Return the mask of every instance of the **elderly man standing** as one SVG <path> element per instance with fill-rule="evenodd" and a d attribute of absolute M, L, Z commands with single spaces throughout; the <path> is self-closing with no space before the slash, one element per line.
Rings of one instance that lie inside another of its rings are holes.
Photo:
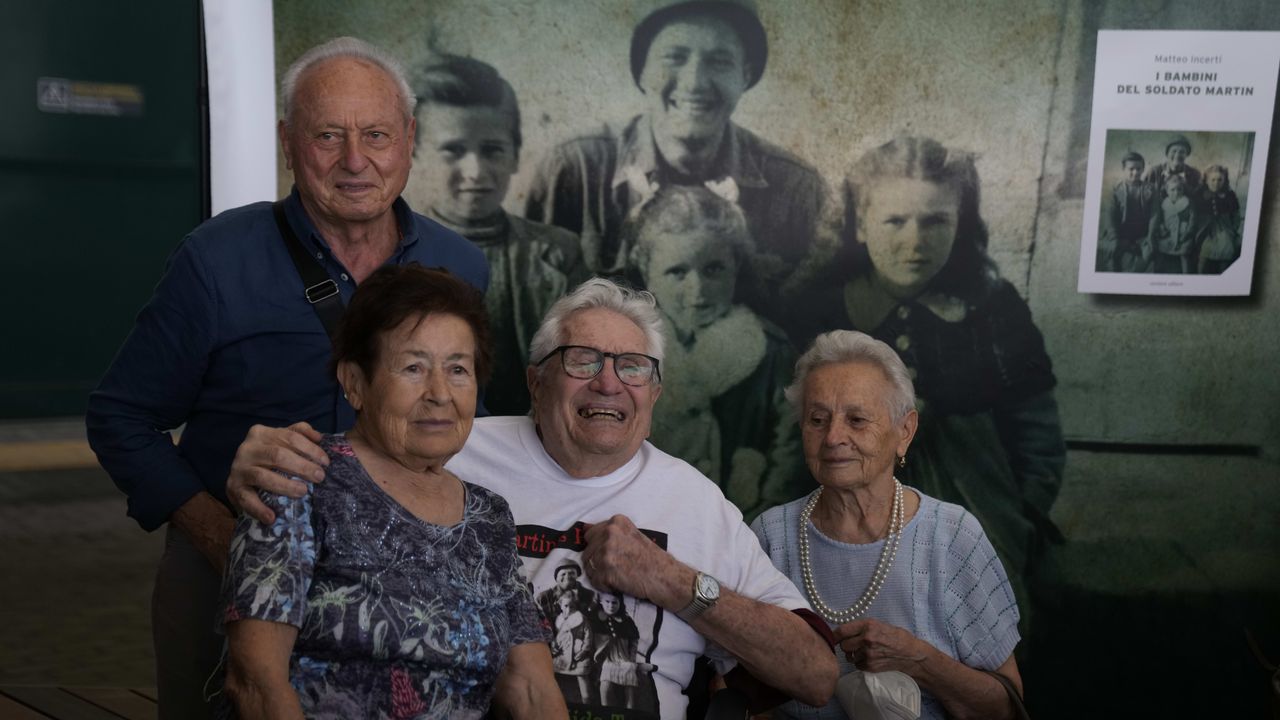
<path fill-rule="evenodd" d="M 630 54 L 632 78 L 644 97 L 647 110 L 617 129 L 607 127 L 561 144 L 546 159 L 528 191 L 525 214 L 529 219 L 560 226 L 580 235 L 586 265 L 597 273 L 617 273 L 625 264 L 628 249 L 618 230 L 629 212 L 667 184 L 704 185 L 742 206 L 755 244 L 757 282 L 739 289 L 753 309 L 770 313 L 772 292 L 810 251 L 828 189 L 814 167 L 730 121 L 740 97 L 761 80 L 768 56 L 767 36 L 752 2 L 741 0 L 671 1 L 645 17 L 633 30 Z"/>
<path fill-rule="evenodd" d="M 681 692 L 692 677 L 695 660 L 705 652 L 726 673 L 738 662 L 753 678 L 811 705 L 824 705 L 834 688 L 837 667 L 829 645 L 811 623 L 815 617 L 796 588 L 773 568 L 735 508 L 717 486 L 686 463 L 646 443 L 654 405 L 661 393 L 662 324 L 651 295 L 626 290 L 607 280 L 592 279 L 553 305 L 533 340 L 528 378 L 533 407 L 530 417 L 496 417 L 477 420 L 467 444 L 447 467 L 507 497 L 517 524 L 517 543 L 527 577 L 536 591 L 552 588 L 568 561 L 585 569 L 585 578 L 599 593 L 623 592 L 640 635 L 634 666 L 599 680 L 634 687 L 635 708 L 602 707 L 598 696 L 582 697 L 575 678 L 559 677 L 571 709 L 584 716 L 685 718 L 687 699 Z M 303 427 L 258 432 L 241 449 L 241 458 L 270 467 L 239 467 L 227 485 L 232 501 L 264 522 L 274 518 L 254 488 L 301 497 L 306 488 L 274 470 L 311 478 L 316 469 L 306 457 L 323 457 L 302 438 Z M 745 674 L 729 672 L 731 684 Z"/>
<path fill-rule="evenodd" d="M 169 523 L 153 597 L 153 625 L 161 718 L 207 718 L 206 684 L 218 661 L 222 641 L 212 628 L 234 517 L 225 503 L 225 482 L 238 444 L 255 423 L 279 424 L 302 418 L 315 427 L 334 432 L 349 427 L 354 416 L 328 367 L 331 351 L 323 313 L 338 311 L 360 281 L 384 264 L 413 262 L 445 267 L 483 291 L 489 274 L 482 253 L 466 240 L 414 212 L 400 198 L 409 174 L 414 139 L 413 96 L 398 63 L 380 50 L 353 38 L 340 38 L 309 50 L 284 74 L 279 138 L 296 186 L 288 198 L 276 204 L 259 203 L 225 212 L 196 228 L 174 252 L 154 294 L 89 403 L 88 437 L 103 466 L 128 497 L 128 512 L 147 531 Z M 186 424 L 176 447 L 167 431 Z M 322 283 L 304 282 L 303 272 L 320 273 Z"/>

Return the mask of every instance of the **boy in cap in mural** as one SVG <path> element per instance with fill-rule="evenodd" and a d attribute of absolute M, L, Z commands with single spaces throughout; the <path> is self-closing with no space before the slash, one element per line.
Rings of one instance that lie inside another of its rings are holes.
<path fill-rule="evenodd" d="M 1147 234 L 1153 208 L 1157 203 L 1155 186 L 1140 180 L 1144 170 L 1145 160 L 1141 154 L 1131 151 L 1122 157 L 1123 178 L 1113 189 L 1108 228 L 1114 248 L 1099 270 L 1111 272 L 1143 272 L 1149 264 L 1142 258 L 1141 243 Z"/>
<path fill-rule="evenodd" d="M 415 156 L 426 160 L 414 164 L 414 183 L 424 189 L 430 216 L 471 241 L 482 250 L 490 268 L 490 284 L 485 296 L 494 342 L 494 369 L 485 396 L 485 406 L 494 415 L 518 415 L 528 412 L 530 403 L 525 377 L 530 341 L 549 305 L 585 278 L 576 236 L 560 228 L 531 222 L 504 212 L 502 205 L 513 173 L 517 170 L 522 140 L 519 108 L 513 88 L 492 66 L 471 58 L 443 54 L 435 58 L 418 76 L 416 114 L 418 126 Z"/>
<path fill-rule="evenodd" d="M 768 41 L 753 2 L 714 0 L 665 2 L 644 17 L 633 30 L 630 51 L 632 78 L 645 99 L 647 111 L 618 128 L 606 127 L 555 146 L 533 180 L 526 200 L 525 217 L 563 227 L 580 234 L 585 264 L 596 273 L 619 273 L 627 260 L 619 230 L 629 211 L 666 185 L 704 185 L 743 208 L 756 248 L 757 282 L 739 293 L 755 310 L 767 313 L 781 281 L 808 255 L 827 190 L 816 170 L 790 153 L 767 142 L 730 121 L 740 97 L 761 80 L 768 56 Z"/>
<path fill-rule="evenodd" d="M 1185 196 L 1194 196 L 1201 184 L 1202 176 L 1200 171 L 1186 163 L 1186 158 L 1190 156 L 1192 149 L 1190 141 L 1184 135 L 1174 135 L 1165 147 L 1166 161 L 1150 166 L 1143 180 L 1161 191 L 1161 199 L 1167 195 L 1164 191 L 1168 179 L 1175 176 L 1182 177 Z"/>

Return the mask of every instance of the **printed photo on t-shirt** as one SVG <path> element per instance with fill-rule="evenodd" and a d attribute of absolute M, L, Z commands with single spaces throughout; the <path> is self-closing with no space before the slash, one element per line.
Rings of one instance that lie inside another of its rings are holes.
<path fill-rule="evenodd" d="M 581 556 L 586 525 L 579 523 L 565 530 L 523 524 L 517 528 L 517 545 L 537 604 L 552 634 L 551 650 L 555 675 L 573 717 L 631 720 L 657 720 L 661 713 L 653 673 L 658 669 L 654 661 L 664 611 L 652 603 L 615 592 L 605 592 L 592 587 L 583 570 Z M 666 534 L 641 530 L 665 550 Z"/>

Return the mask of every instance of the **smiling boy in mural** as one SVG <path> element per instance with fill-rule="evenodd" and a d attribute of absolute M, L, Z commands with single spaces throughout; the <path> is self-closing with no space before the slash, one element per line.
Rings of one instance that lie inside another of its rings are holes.
<path fill-rule="evenodd" d="M 445 55 L 436 57 L 421 73 L 417 85 L 417 134 L 413 180 L 425 192 L 431 217 L 475 243 L 483 252 L 490 268 L 490 283 L 485 299 L 494 341 L 495 366 L 484 398 L 487 409 L 494 415 L 524 414 L 530 407 L 524 376 L 530 342 L 548 306 L 585 277 L 576 236 L 560 228 L 531 222 L 504 212 L 501 206 L 518 165 L 522 141 L 520 113 L 515 92 L 491 65 L 471 58 Z"/>
<path fill-rule="evenodd" d="M 704 185 L 741 206 L 754 241 L 758 282 L 738 291 L 754 310 L 767 313 L 778 286 L 809 252 L 826 195 L 825 183 L 810 165 L 731 122 L 740 98 L 761 80 L 768 56 L 768 40 L 753 3 L 722 0 L 710 2 L 668 2 L 649 14 L 634 28 L 629 55 L 633 80 L 644 97 L 646 111 L 618 127 L 605 127 L 554 147 L 533 180 L 526 199 L 525 217 L 563 227 L 580 234 L 585 264 L 596 273 L 620 273 L 627 253 L 619 229 L 630 211 L 666 185 Z"/>

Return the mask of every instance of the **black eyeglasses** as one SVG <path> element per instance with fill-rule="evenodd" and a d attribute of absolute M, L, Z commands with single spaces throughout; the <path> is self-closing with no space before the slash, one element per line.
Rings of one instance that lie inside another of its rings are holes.
<path fill-rule="evenodd" d="M 651 356 L 639 353 L 611 353 L 584 346 L 566 345 L 555 348 L 535 364 L 540 366 L 556 354 L 561 354 L 562 368 L 568 376 L 578 379 L 588 380 L 597 376 L 603 368 L 605 358 L 613 358 L 614 371 L 620 381 L 626 385 L 641 387 L 649 385 L 655 381 L 660 381 L 659 360 Z"/>

